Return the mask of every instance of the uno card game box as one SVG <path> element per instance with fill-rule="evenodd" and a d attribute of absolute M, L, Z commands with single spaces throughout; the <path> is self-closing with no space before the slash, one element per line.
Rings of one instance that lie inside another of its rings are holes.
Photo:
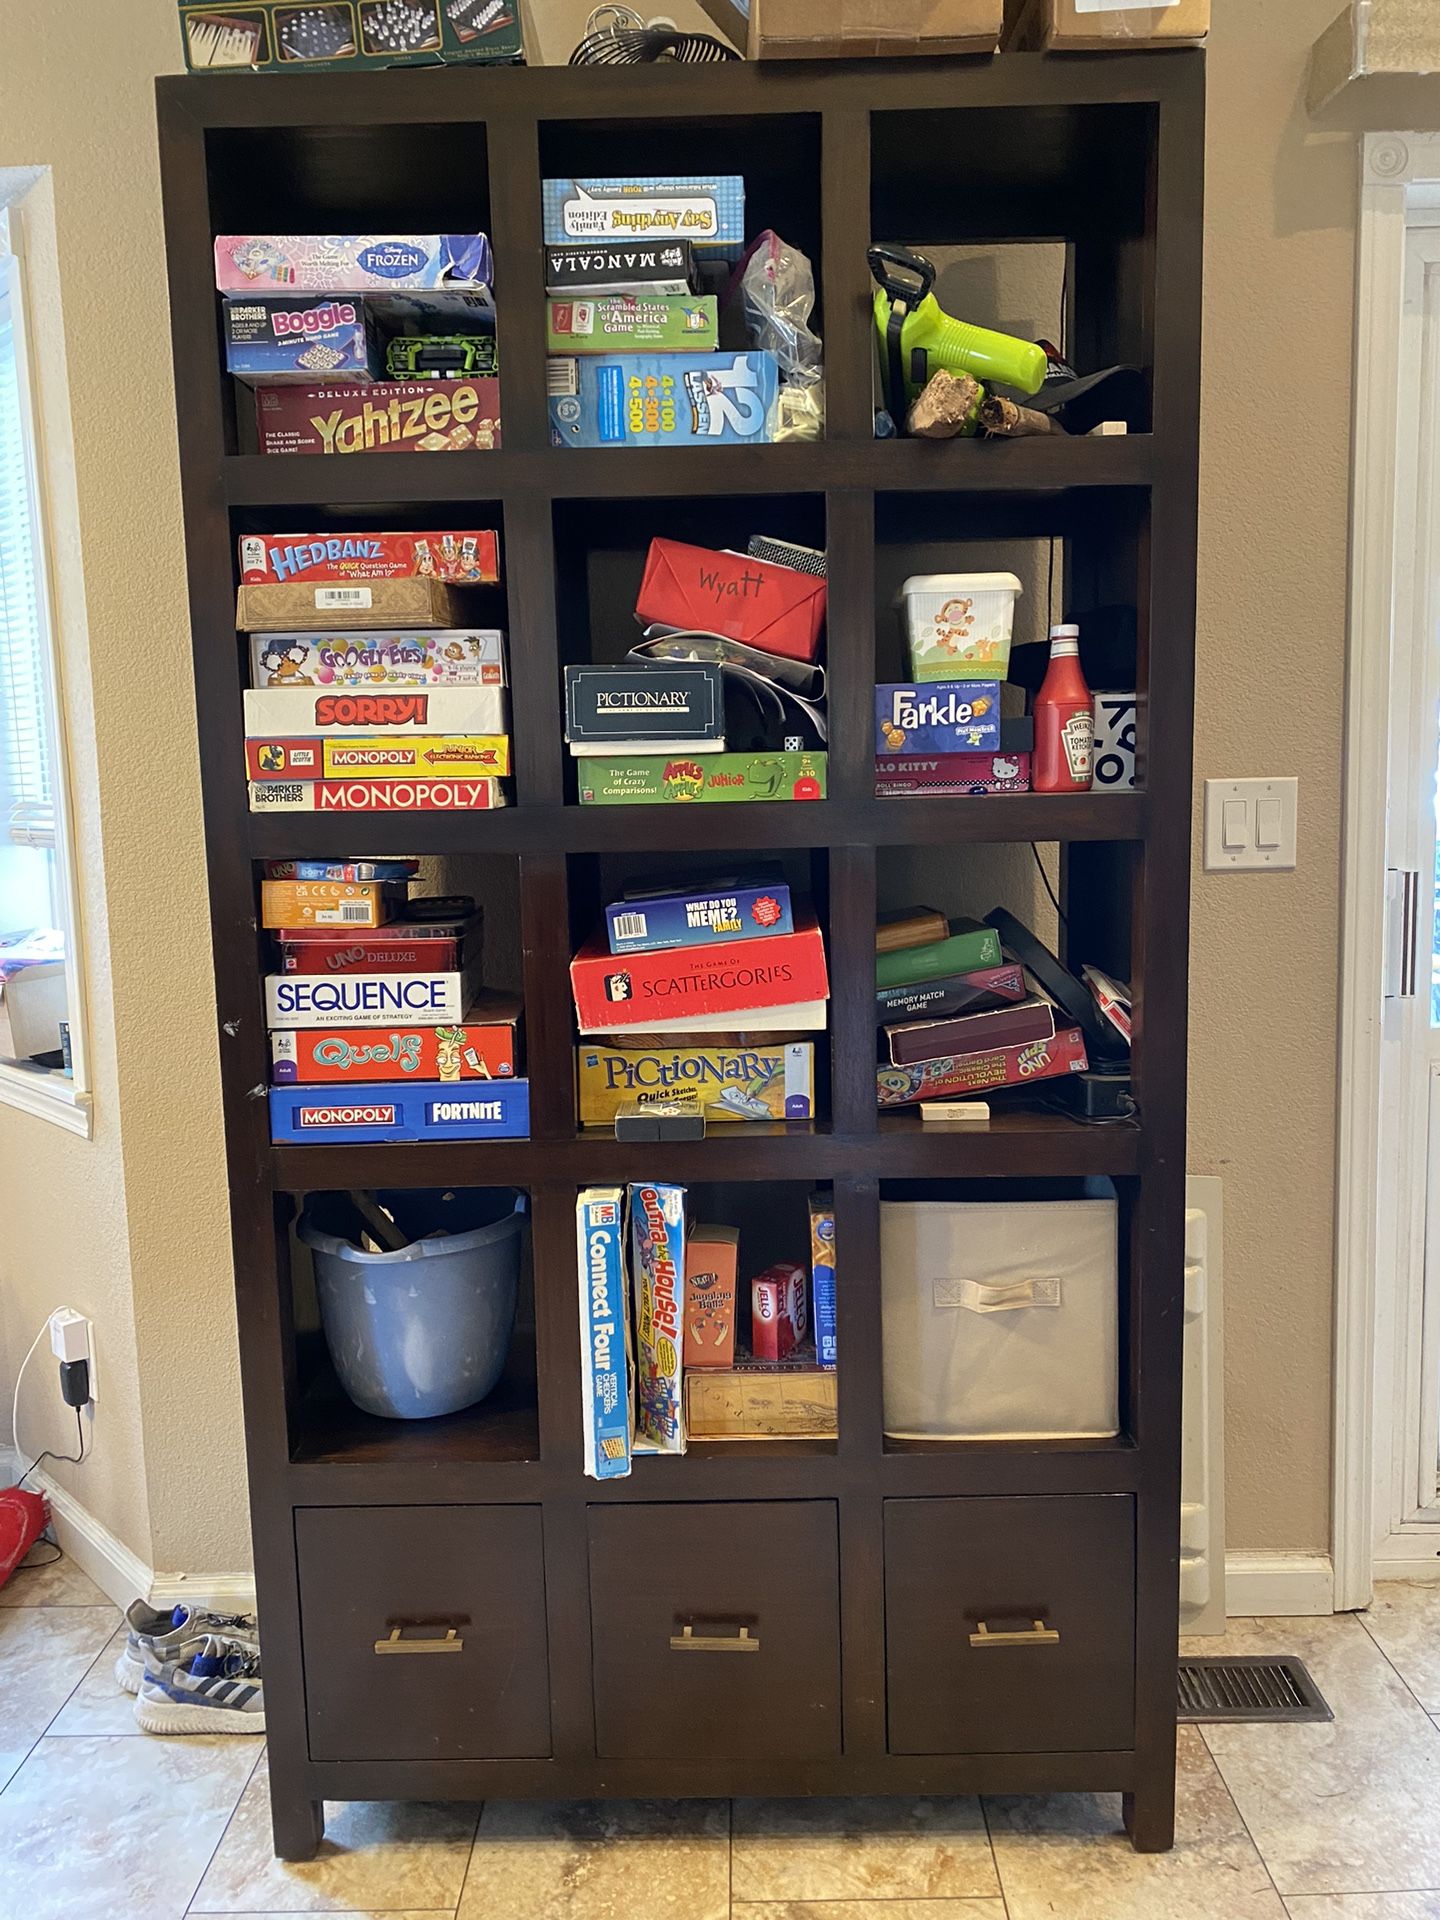
<path fill-rule="evenodd" d="M 329 928 L 280 931 L 276 937 L 281 972 L 309 974 L 379 971 L 464 971 L 480 953 L 483 936 L 483 914 L 478 911 L 460 920 L 443 922 L 396 921 L 375 929 L 356 930 Z"/>
<path fill-rule="evenodd" d="M 999 682 L 975 682 L 884 683 L 875 689 L 876 755 L 881 762 L 891 755 L 959 755 L 997 752 L 1001 746 Z"/>
<path fill-rule="evenodd" d="M 684 1453 L 685 1445 L 681 1391 L 684 1308 L 686 1190 L 679 1186 L 646 1183 L 629 1187 L 631 1274 L 635 1295 L 635 1444 L 638 1451 Z"/>
<path fill-rule="evenodd" d="M 883 1108 L 986 1091 L 1086 1071 L 1089 1064 L 1082 1033 L 1078 1027 L 1058 1030 L 1052 1038 L 988 1051 L 933 1059 L 909 1066 L 881 1065 L 877 1070 L 878 1104 Z"/>
<path fill-rule="evenodd" d="M 379 1082 L 361 1092 L 350 1086 L 272 1086 L 269 1095 L 273 1140 L 278 1143 L 327 1141 L 336 1144 L 438 1140 L 474 1140 L 529 1137 L 528 1080 L 512 1079 L 459 1088 L 452 1082 Z"/>
<path fill-rule="evenodd" d="M 710 295 L 676 294 L 632 295 L 548 299 L 547 304 L 547 348 L 550 354 L 581 354 L 614 351 L 714 351 L 718 345 L 717 297 Z"/>
<path fill-rule="evenodd" d="M 826 796 L 827 756 L 823 750 L 752 753 L 724 752 L 718 754 L 674 757 L 656 753 L 584 760 L 580 763 L 578 795 L 581 805 L 803 801 L 823 800 Z"/>
<path fill-rule="evenodd" d="M 517 1074 L 519 1002 L 501 995 L 482 995 L 458 1025 L 427 1025 L 277 1030 L 271 1034 L 272 1080 L 276 1085 L 374 1082 L 396 1080 L 449 1082 L 514 1078 Z"/>
<path fill-rule="evenodd" d="M 238 540 L 241 584 L 336 583 L 431 577 L 449 584 L 495 584 L 499 578 L 498 543 L 494 530 L 432 532 L 246 534 Z"/>
<path fill-rule="evenodd" d="M 627 1476 L 631 1469 L 632 1401 L 630 1382 L 630 1309 L 625 1240 L 624 1197 L 620 1187 L 584 1189 L 578 1197 L 576 1208 L 584 1449 L 583 1471 L 587 1477 L 602 1480 Z"/>
<path fill-rule="evenodd" d="M 659 893 L 637 893 L 605 908 L 610 952 L 615 955 L 687 947 L 709 947 L 719 943 L 792 933 L 794 929 L 789 888 L 783 881 L 766 876 L 754 880 L 722 879 L 711 888 Z"/>
<path fill-rule="evenodd" d="M 282 812 L 358 813 L 495 810 L 510 804 L 499 778 L 486 778 L 278 780 L 250 781 L 248 791 L 249 810 L 257 813 Z"/>
<path fill-rule="evenodd" d="M 266 386 L 256 389 L 256 427 L 259 450 L 262 454 L 337 455 L 390 451 L 443 453 L 489 451 L 501 446 L 499 379 L 486 377 L 329 386 Z"/>
<path fill-rule="evenodd" d="M 509 738 L 505 735 L 418 735 L 404 736 L 356 735 L 246 738 L 247 775 L 252 780 L 345 780 L 359 775 L 372 780 L 451 776 L 478 778 L 505 777 L 510 769 Z"/>
<path fill-rule="evenodd" d="M 757 1039 L 752 1045 L 667 1044 L 657 1037 L 648 1040 L 581 1042 L 576 1050 L 578 1120 L 582 1126 L 611 1126 L 621 1107 L 677 1103 L 704 1116 L 706 1122 L 808 1120 L 814 1117 L 814 1047 L 813 1042 Z"/>
<path fill-rule="evenodd" d="M 214 240 L 216 288 L 224 293 L 254 293 L 259 291 L 388 294 L 404 290 L 450 288 L 472 290 L 491 286 L 494 266 L 487 235 L 373 235 L 221 235 Z"/>
<path fill-rule="evenodd" d="M 251 635 L 251 672 L 254 688 L 311 687 L 364 690 L 371 694 L 399 687 L 425 688 L 499 686 L 506 684 L 504 636 L 498 629 L 457 629 L 425 632 L 399 631 L 282 632 Z"/>
<path fill-rule="evenodd" d="M 743 176 L 723 176 L 550 178 L 542 181 L 543 239 L 548 248 L 580 243 L 688 241 L 697 252 L 720 258 L 737 258 L 745 243 L 745 196 Z"/>
<path fill-rule="evenodd" d="M 779 365 L 773 353 L 758 349 L 739 352 L 616 353 L 557 356 L 547 361 L 551 444 L 565 447 L 640 446 L 704 446 L 766 443 L 774 438 Z"/>

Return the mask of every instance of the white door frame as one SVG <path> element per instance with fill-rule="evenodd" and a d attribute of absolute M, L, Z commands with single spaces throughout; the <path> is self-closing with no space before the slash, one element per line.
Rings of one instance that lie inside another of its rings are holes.
<path fill-rule="evenodd" d="M 1370 1600 L 1377 1554 L 1377 1404 L 1388 1422 L 1395 1379 L 1394 1342 L 1377 1335 L 1395 1324 L 1398 1275 L 1380 1227 L 1382 1010 L 1384 985 L 1386 831 L 1395 588 L 1404 279 L 1407 229 L 1440 220 L 1440 133 L 1364 135 L 1357 254 L 1350 584 L 1343 823 L 1342 940 L 1337 1163 L 1333 1554 L 1336 1610 L 1363 1608 Z M 1422 1569 L 1386 1555 L 1395 1574 Z"/>

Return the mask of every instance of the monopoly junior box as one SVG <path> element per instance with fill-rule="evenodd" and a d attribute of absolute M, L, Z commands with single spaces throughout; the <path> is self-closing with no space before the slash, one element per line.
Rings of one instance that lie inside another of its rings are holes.
<path fill-rule="evenodd" d="M 688 240 L 699 253 L 737 258 L 746 240 L 744 179 L 739 175 L 706 177 L 696 176 L 661 176 L 550 178 L 542 182 L 544 241 L 548 248 L 582 242 Z"/>
<path fill-rule="evenodd" d="M 552 445 L 569 447 L 638 446 L 702 446 L 767 443 L 774 438 L 779 365 L 772 352 L 757 349 L 734 353 L 609 353 L 550 357 L 547 374 Z"/>
<path fill-rule="evenodd" d="M 712 295 L 656 295 L 601 296 L 594 299 L 551 298 L 547 302 L 547 350 L 552 354 L 582 354 L 615 351 L 714 351 L 718 344 L 717 298 Z"/>
<path fill-rule="evenodd" d="M 659 1042 L 580 1042 L 576 1049 L 577 1114 L 581 1126 L 612 1126 L 620 1107 L 674 1102 L 704 1114 L 707 1122 L 808 1120 L 814 1117 L 814 1043 L 764 1038 L 751 1045 L 670 1045 Z"/>
<path fill-rule="evenodd" d="M 579 763 L 579 799 L 582 804 L 608 805 L 680 802 L 750 802 L 823 800 L 826 796 L 826 752 L 814 751 L 731 753 L 675 758 L 657 754 L 587 759 Z"/>
<path fill-rule="evenodd" d="M 276 779 L 339 780 L 359 776 L 374 780 L 440 776 L 503 777 L 510 771 L 509 737 L 505 735 L 413 735 L 391 736 L 357 734 L 330 736 L 246 737 L 247 777 L 259 781 Z"/>
<path fill-rule="evenodd" d="M 587 1188 L 578 1195 L 576 1212 L 584 1450 L 583 1469 L 585 1476 L 599 1480 L 628 1476 L 631 1469 L 630 1311 L 625 1242 L 624 1194 L 621 1188 Z"/>
<path fill-rule="evenodd" d="M 248 534 L 239 537 L 238 550 L 241 581 L 247 585 L 299 583 L 337 584 L 427 577 L 451 584 L 492 584 L 499 580 L 498 541 L 494 530 L 457 531 Z"/>
<path fill-rule="evenodd" d="M 495 629 L 445 629 L 427 632 L 400 631 L 280 632 L 251 635 L 251 675 L 254 688 L 315 687 L 326 689 L 362 689 L 372 694 L 400 687 L 424 688 L 502 686 L 506 682 L 504 635 Z"/>
<path fill-rule="evenodd" d="M 327 1141 L 337 1144 L 416 1141 L 431 1139 L 470 1140 L 529 1137 L 528 1080 L 514 1079 L 460 1087 L 451 1082 L 381 1082 L 360 1091 L 348 1086 L 273 1086 L 269 1094 L 273 1141 L 283 1143 Z"/>
<path fill-rule="evenodd" d="M 249 782 L 249 810 L 258 813 L 288 812 L 359 813 L 493 810 L 509 806 L 508 796 L 498 778 L 395 779 L 271 780 Z"/>
<path fill-rule="evenodd" d="M 508 733 L 508 703 L 505 688 L 493 685 L 399 689 L 372 693 L 360 690 L 327 691 L 310 685 L 248 689 L 243 695 L 245 732 L 248 739 L 318 737 L 445 735 L 502 735 Z"/>
<path fill-rule="evenodd" d="M 1083 1036 L 1079 1028 L 1058 1030 L 1052 1038 L 983 1052 L 944 1057 L 909 1066 L 880 1066 L 877 1072 L 878 1104 L 883 1108 L 1001 1088 L 1086 1071 L 1088 1062 Z"/>
<path fill-rule="evenodd" d="M 469 452 L 493 450 L 501 445 L 499 381 L 492 377 L 346 386 L 265 386 L 256 390 L 256 423 L 259 451 L 265 454 L 343 455 L 384 451 Z"/>
<path fill-rule="evenodd" d="M 462 1022 L 455 1024 L 277 1030 L 271 1034 L 272 1080 L 276 1085 L 372 1082 L 398 1080 L 423 1082 L 486 1081 L 517 1076 L 520 1002 L 502 995 L 487 995 L 471 1006 Z"/>
<path fill-rule="evenodd" d="M 998 751 L 1001 743 L 999 682 L 884 683 L 875 689 L 876 751 L 878 761 L 893 755 L 956 755 Z"/>

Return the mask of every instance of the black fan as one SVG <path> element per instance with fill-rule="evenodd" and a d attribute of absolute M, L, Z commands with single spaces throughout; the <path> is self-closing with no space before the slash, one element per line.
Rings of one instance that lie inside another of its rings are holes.
<path fill-rule="evenodd" d="M 604 6 L 594 9 L 587 20 L 587 32 L 571 54 L 569 65 L 626 65 L 671 61 L 682 64 L 701 64 L 736 60 L 741 57 L 736 51 L 708 34 L 681 31 L 670 21 L 660 17 L 648 23 L 630 7 Z"/>

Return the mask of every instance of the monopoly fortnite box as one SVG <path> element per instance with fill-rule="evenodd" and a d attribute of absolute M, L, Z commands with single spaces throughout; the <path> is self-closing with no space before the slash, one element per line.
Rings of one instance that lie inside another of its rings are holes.
<path fill-rule="evenodd" d="M 493 584 L 499 580 L 498 544 L 495 531 L 248 534 L 238 540 L 241 584 L 333 583 L 428 578 L 451 584 Z"/>
<path fill-rule="evenodd" d="M 552 445 L 569 447 L 636 446 L 703 446 L 768 443 L 774 436 L 779 363 L 769 350 L 739 352 L 588 355 L 550 358 L 547 374 Z M 276 397 L 286 398 L 293 390 L 279 389 Z"/>
<path fill-rule="evenodd" d="M 217 289 L 225 293 L 267 290 L 298 292 L 392 292 L 447 287 L 473 289 L 488 288 L 494 278 L 491 251 L 486 235 L 221 235 L 213 242 Z"/>
<path fill-rule="evenodd" d="M 330 736 L 246 737 L 247 777 L 257 781 L 293 779 L 330 781 L 362 776 L 373 780 L 439 776 L 504 777 L 510 770 L 509 738 L 505 735 L 461 735 L 421 734 L 397 737 L 360 734 Z"/>
<path fill-rule="evenodd" d="M 344 386 L 265 386 L 256 390 L 256 430 L 261 454 L 343 455 L 383 451 L 472 452 L 493 450 L 501 445 L 499 381 L 492 377 Z"/>
<path fill-rule="evenodd" d="M 717 299 L 712 295 L 631 295 L 590 299 L 552 298 L 547 301 L 547 350 L 552 354 L 581 354 L 614 351 L 714 351 L 718 344 Z"/>
<path fill-rule="evenodd" d="M 1052 1038 L 989 1051 L 931 1059 L 911 1066 L 880 1066 L 877 1071 L 878 1104 L 883 1108 L 986 1091 L 1086 1071 L 1088 1062 L 1083 1036 L 1078 1027 L 1058 1030 Z"/>
<path fill-rule="evenodd" d="M 243 694 L 245 735 L 254 740 L 315 736 L 324 738 L 375 735 L 404 738 L 419 735 L 474 736 L 505 735 L 508 731 L 508 705 L 505 689 L 492 685 L 472 687 L 401 688 L 391 692 L 325 691 L 307 685 L 250 689 Z"/>
<path fill-rule="evenodd" d="M 276 1030 L 271 1035 L 273 1084 L 360 1083 L 399 1080 L 448 1082 L 513 1078 L 517 1074 L 519 1002 L 501 995 L 481 996 L 460 1024 L 435 1026 L 424 1025 Z"/>
<path fill-rule="evenodd" d="M 415 1025 L 458 1025 L 480 991 L 479 968 L 477 964 L 464 971 L 437 970 L 331 974 L 267 974 L 264 983 L 267 1027 L 300 1031 L 313 1027 L 384 1026 L 397 1022 Z"/>
<path fill-rule="evenodd" d="M 733 753 L 678 758 L 657 754 L 585 759 L 579 763 L 579 799 L 581 804 L 613 805 L 679 802 L 751 802 L 824 800 L 826 793 L 827 753 L 812 750 L 791 752 Z"/>
<path fill-rule="evenodd" d="M 722 880 L 710 888 L 661 893 L 636 893 L 606 908 L 607 933 L 612 954 L 667 950 L 678 947 L 707 947 L 722 942 L 793 932 L 790 890 L 784 882 L 764 876 L 753 880 Z"/>
<path fill-rule="evenodd" d="M 929 682 L 878 685 L 875 692 L 877 774 L 884 779 L 883 761 L 891 755 L 961 755 L 998 752 L 1000 745 L 1000 691 L 998 682 Z"/>
<path fill-rule="evenodd" d="M 493 629 L 454 629 L 425 632 L 400 631 L 280 632 L 251 635 L 251 677 L 256 689 L 288 687 L 356 688 L 372 694 L 401 687 L 441 688 L 505 685 L 504 633 Z"/>
<path fill-rule="evenodd" d="M 711 1015 L 742 1015 L 747 1011 L 828 999 L 829 985 L 823 936 L 812 916 L 788 934 L 721 943 L 711 947 L 613 956 L 603 933 L 596 936 L 571 960 L 570 977 L 581 1032 L 602 1035 L 627 1026 L 652 1031 L 674 1019 Z"/>
<path fill-rule="evenodd" d="M 325 1141 L 337 1144 L 414 1141 L 434 1139 L 467 1140 L 529 1137 L 528 1080 L 512 1079 L 461 1088 L 452 1082 L 381 1082 L 361 1092 L 350 1086 L 273 1086 L 269 1094 L 273 1141 L 281 1143 Z"/>
<path fill-rule="evenodd" d="M 576 1210 L 584 1448 L 583 1470 L 586 1476 L 599 1480 L 628 1476 L 631 1469 L 630 1317 L 623 1195 L 621 1188 L 587 1188 L 578 1195 Z"/>
<path fill-rule="evenodd" d="M 555 247 L 582 242 L 688 241 L 697 252 L 713 257 L 737 258 L 746 241 L 744 177 L 723 176 L 549 178 L 541 182 L 545 245 Z"/>
<path fill-rule="evenodd" d="M 258 379 L 310 386 L 329 379 L 366 383 L 381 377 L 385 367 L 384 348 L 376 324 L 361 296 L 296 296 L 252 295 L 227 297 L 222 306 L 227 371 L 247 385 Z"/>
<path fill-rule="evenodd" d="M 814 1043 L 765 1038 L 747 1045 L 664 1044 L 662 1040 L 581 1042 L 576 1049 L 577 1113 L 581 1126 L 611 1126 L 621 1107 L 674 1104 L 703 1114 L 707 1122 L 811 1120 L 814 1115 Z"/>
<path fill-rule="evenodd" d="M 505 807 L 510 803 L 498 778 L 403 779 L 341 779 L 308 781 L 280 780 L 250 781 L 248 792 L 250 812 L 282 812 L 358 813 L 493 810 Z"/>

